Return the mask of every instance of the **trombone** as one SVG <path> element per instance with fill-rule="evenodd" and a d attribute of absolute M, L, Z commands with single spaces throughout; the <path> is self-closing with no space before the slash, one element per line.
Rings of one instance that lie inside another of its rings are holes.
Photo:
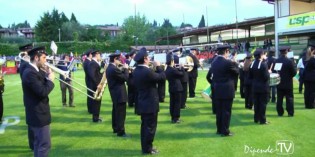
<path fill-rule="evenodd" d="M 98 96 L 96 92 L 77 81 L 76 81 L 70 77 L 69 76 L 70 70 L 66 71 L 64 71 L 47 62 L 46 61 L 45 66 L 49 68 L 53 71 L 59 74 L 64 76 L 64 78 L 68 78 L 69 79 L 75 83 L 81 86 L 82 87 L 86 88 L 88 90 L 93 93 L 93 96 L 90 95 L 85 92 L 84 92 L 78 88 L 70 84 L 65 81 L 62 80 L 56 76 L 54 77 L 58 80 L 62 82 L 76 90 L 92 99 L 96 100 L 100 100 L 101 97 Z M 20 59 L 24 61 L 29 63 L 30 61 L 27 55 L 26 55 L 23 57 L 21 57 L 22 53 L 19 54 Z M 47 73 L 48 72 L 44 69 L 40 69 L 43 71 Z"/>

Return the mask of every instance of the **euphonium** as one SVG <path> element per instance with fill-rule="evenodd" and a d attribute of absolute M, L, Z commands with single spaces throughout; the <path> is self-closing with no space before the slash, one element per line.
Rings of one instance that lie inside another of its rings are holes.
<path fill-rule="evenodd" d="M 97 100 L 101 100 L 103 93 L 107 85 L 106 70 L 108 65 L 106 63 L 104 66 L 104 70 L 102 78 L 99 84 L 101 86 L 100 90 L 98 87 L 96 90 L 94 94 L 94 99 Z"/>

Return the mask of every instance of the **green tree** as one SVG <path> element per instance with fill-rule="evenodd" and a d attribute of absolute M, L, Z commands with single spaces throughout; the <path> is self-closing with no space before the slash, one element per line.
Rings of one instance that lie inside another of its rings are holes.
<path fill-rule="evenodd" d="M 50 40 L 58 41 L 59 35 L 59 28 L 62 33 L 61 35 L 63 36 L 64 32 L 62 29 L 62 25 L 67 18 L 65 17 L 64 13 L 59 13 L 59 11 L 57 9 L 53 9 L 51 15 L 49 12 L 45 12 L 43 16 L 41 16 L 41 19 L 36 23 L 35 28 L 36 37 L 37 41 L 52 41 Z"/>
<path fill-rule="evenodd" d="M 122 26 L 123 36 L 122 38 L 117 38 L 120 39 L 125 39 L 124 42 L 126 42 L 130 44 L 130 45 L 139 44 L 137 45 L 143 44 L 145 43 L 147 38 L 146 35 L 146 34 L 150 27 L 150 25 L 145 16 L 143 15 L 141 18 L 139 14 L 134 17 L 135 16 L 130 16 L 124 20 L 124 22 Z M 135 44 L 132 44 L 133 43 Z"/>
<path fill-rule="evenodd" d="M 61 20 L 63 23 L 68 22 L 69 22 L 69 19 L 67 17 L 63 12 L 61 15 Z"/>
<path fill-rule="evenodd" d="M 78 23 L 72 21 L 68 21 L 68 22 L 63 23 L 61 28 L 62 32 L 62 37 L 63 41 L 72 41 L 76 39 L 74 35 L 75 33 L 78 35 L 77 38 L 78 42 L 80 39 L 79 37 L 83 35 L 84 31 L 84 28 Z"/>
<path fill-rule="evenodd" d="M 164 21 L 162 25 L 159 29 L 159 37 L 169 37 L 169 36 L 177 34 L 176 29 L 174 28 L 169 20 L 170 19 L 164 19 Z M 159 44 L 163 45 L 172 44 L 178 44 L 179 42 L 180 41 L 172 40 L 162 40 L 164 41 L 160 41 Z"/>
<path fill-rule="evenodd" d="M 74 14 L 72 12 L 70 20 L 72 22 L 78 23 L 78 22 Z"/>
<path fill-rule="evenodd" d="M 205 22 L 204 15 L 202 15 L 202 17 L 199 23 L 198 28 L 206 27 L 205 26 Z"/>
<path fill-rule="evenodd" d="M 0 29 L 2 29 L 3 28 L 0 24 Z"/>
<path fill-rule="evenodd" d="M 181 28 L 190 27 L 194 27 L 190 24 L 188 24 L 182 23 L 180 27 Z"/>

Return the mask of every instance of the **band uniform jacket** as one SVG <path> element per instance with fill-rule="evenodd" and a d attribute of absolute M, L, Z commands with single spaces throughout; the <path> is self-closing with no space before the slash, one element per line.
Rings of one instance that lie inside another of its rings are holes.
<path fill-rule="evenodd" d="M 178 70 L 179 69 L 169 66 L 168 65 L 166 71 L 165 69 L 165 74 L 167 79 L 169 83 L 169 92 L 171 93 L 175 93 L 183 91 L 183 88 L 181 82 L 179 78 L 181 78 L 183 76 L 183 72 Z"/>
<path fill-rule="evenodd" d="M 189 77 L 197 78 L 198 76 L 198 67 L 200 67 L 200 65 L 199 61 L 196 56 L 190 53 L 189 54 L 189 55 L 193 60 L 194 65 L 192 70 L 189 72 L 188 71 Z"/>
<path fill-rule="evenodd" d="M 304 63 L 307 63 L 303 65 L 305 65 L 305 69 L 303 74 L 304 80 L 304 81 L 311 82 L 315 82 L 315 58 L 313 57 L 306 62 Z"/>
<path fill-rule="evenodd" d="M 213 95 L 216 99 L 233 99 L 235 96 L 234 78 L 238 75 L 239 71 L 239 68 L 230 60 L 228 60 L 221 56 L 217 56 L 215 60 L 212 62 L 211 67 L 209 70 L 209 74 L 207 74 L 207 77 L 208 82 L 211 82 L 214 90 Z M 212 76 L 212 79 L 208 77 L 209 77 Z"/>
<path fill-rule="evenodd" d="M 280 84 L 277 85 L 277 88 L 282 89 L 289 89 L 293 90 L 293 78 L 296 74 L 297 72 L 295 64 L 293 61 L 284 56 L 280 56 L 275 62 L 276 63 L 282 63 L 282 66 L 280 71 L 278 71 L 281 81 L 280 79 Z"/>
<path fill-rule="evenodd" d="M 127 102 L 128 98 L 127 96 L 127 92 L 126 88 L 125 83 L 128 79 L 129 76 L 128 69 L 119 70 L 114 64 L 110 63 L 107 68 L 106 73 L 107 80 L 108 82 L 108 86 L 112 100 L 112 101 L 114 104 L 123 103 Z"/>
<path fill-rule="evenodd" d="M 138 114 L 151 113 L 155 113 L 159 112 L 159 98 L 157 86 L 157 83 L 166 79 L 165 74 L 161 68 L 161 67 L 157 66 L 157 71 L 161 73 L 156 73 L 151 69 L 150 68 L 143 65 L 138 65 L 133 72 L 134 81 L 138 92 L 138 102 L 135 107 L 137 115 Z"/>
<path fill-rule="evenodd" d="M 26 115 L 26 123 L 31 126 L 36 127 L 42 127 L 50 124 L 51 122 L 51 117 L 50 110 L 48 94 L 53 90 L 54 86 L 53 82 L 52 82 L 45 77 L 42 72 L 38 72 L 35 68 L 30 65 L 29 66 L 23 73 L 22 79 L 22 83 L 23 91 L 24 95 L 23 98 L 25 107 Z"/>
<path fill-rule="evenodd" d="M 269 93 L 269 75 L 268 68 L 267 64 L 263 61 L 262 61 L 255 59 L 252 63 L 249 70 L 249 79 L 251 80 L 252 86 L 252 92 L 255 93 Z"/>
<path fill-rule="evenodd" d="M 83 68 L 85 73 L 85 80 L 87 87 L 89 87 L 89 83 L 90 81 L 88 75 L 88 68 L 91 61 L 87 59 L 86 58 L 83 64 Z"/>
<path fill-rule="evenodd" d="M 90 89 L 94 91 L 96 91 L 97 87 L 99 84 L 102 78 L 102 73 L 100 72 L 101 68 L 99 64 L 94 60 L 91 60 L 90 64 L 88 66 L 88 71 L 87 71 L 88 73 Z M 99 107 L 95 106 L 96 105 L 100 105 L 101 103 L 101 101 L 91 100 L 91 109 L 93 113 L 96 110 L 94 109 Z"/>
<path fill-rule="evenodd" d="M 19 70 L 20 76 L 22 80 L 23 73 L 25 70 L 29 65 L 29 63 L 23 60 L 21 60 Z"/>

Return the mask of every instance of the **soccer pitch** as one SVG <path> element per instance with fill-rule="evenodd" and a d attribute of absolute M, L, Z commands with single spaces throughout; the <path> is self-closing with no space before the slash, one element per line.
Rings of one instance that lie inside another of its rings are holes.
<path fill-rule="evenodd" d="M 154 146 L 161 152 L 157 155 L 163 157 L 194 156 L 198 157 L 219 156 L 277 156 L 281 155 L 304 156 L 313 156 L 315 143 L 315 110 L 308 110 L 304 109 L 304 98 L 303 94 L 298 94 L 298 84 L 295 80 L 294 89 L 294 102 L 295 112 L 294 117 L 288 117 L 286 111 L 283 117 L 277 117 L 276 103 L 269 103 L 267 107 L 266 117 L 270 124 L 268 125 L 260 125 L 253 122 L 253 110 L 245 109 L 244 100 L 240 98 L 239 87 L 233 105 L 230 129 L 235 135 L 231 137 L 222 137 L 216 134 L 215 115 L 212 115 L 211 104 L 202 98 L 200 94 L 208 85 L 206 78 L 207 70 L 199 71 L 199 74 L 196 90 L 197 98 L 187 100 L 188 109 L 181 110 L 181 119 L 183 122 L 179 124 L 171 124 L 171 118 L 169 112 L 169 102 L 168 89 L 166 89 L 166 95 L 165 102 L 160 104 L 160 110 L 158 118 L 158 123 Z M 100 116 L 103 118 L 103 123 L 92 123 L 91 115 L 88 114 L 86 104 L 86 96 L 74 90 L 74 100 L 75 108 L 63 107 L 61 101 L 61 92 L 58 80 L 55 80 L 55 87 L 52 93 L 49 95 L 52 118 L 51 129 L 51 136 L 52 146 L 49 156 L 55 157 L 102 156 L 142 156 L 141 152 L 140 137 L 140 117 L 134 114 L 134 108 L 127 107 L 126 124 L 125 122 L 126 133 L 131 134 L 132 138 L 121 138 L 112 133 L 111 120 L 111 113 L 112 105 L 108 90 L 106 89 L 103 96 Z M 4 109 L 4 117 L 12 116 L 16 116 L 20 118 L 20 122 L 15 125 L 3 127 L 4 133 L 0 135 L 0 157 L 21 157 L 34 156 L 28 147 L 27 131 L 20 75 L 5 75 L 5 92 L 3 93 Z M 74 79 L 84 84 L 84 74 L 82 69 L 73 73 Z M 13 123 L 13 118 L 8 122 Z"/>

